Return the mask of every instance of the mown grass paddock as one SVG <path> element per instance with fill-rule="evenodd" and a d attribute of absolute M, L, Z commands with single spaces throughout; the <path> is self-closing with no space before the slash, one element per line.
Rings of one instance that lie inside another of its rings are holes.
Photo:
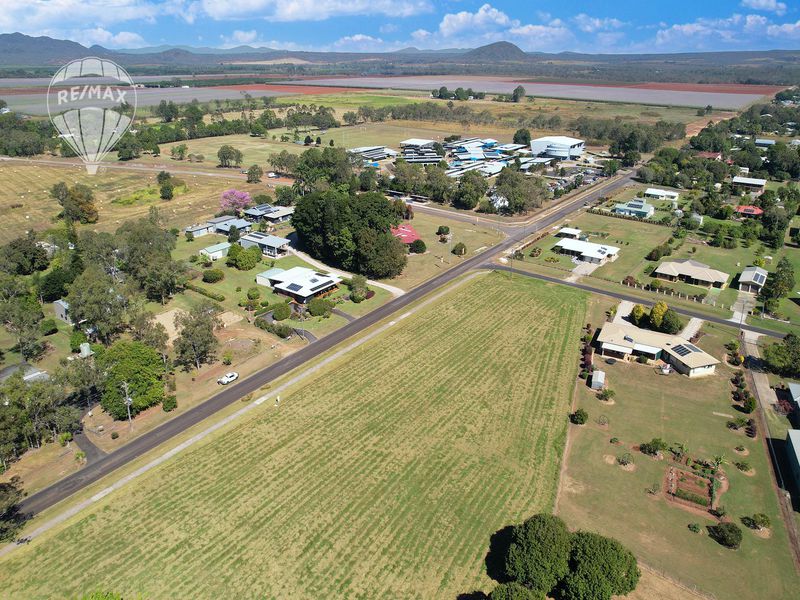
<path fill-rule="evenodd" d="M 496 273 L 477 276 L 315 375 L 281 398 L 280 409 L 268 401 L 256 413 L 173 460 L 74 518 L 67 526 L 12 553 L 0 564 L 6 596 L 32 598 L 71 597 L 92 589 L 112 589 L 131 597 L 453 598 L 460 593 L 494 587 L 485 575 L 484 559 L 491 533 L 538 511 L 552 509 L 565 434 L 570 393 L 576 376 L 580 328 L 585 319 L 584 294 Z"/>

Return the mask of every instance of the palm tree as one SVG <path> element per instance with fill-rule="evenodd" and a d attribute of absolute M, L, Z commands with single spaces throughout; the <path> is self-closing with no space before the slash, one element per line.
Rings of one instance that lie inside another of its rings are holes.
<path fill-rule="evenodd" d="M 716 455 L 712 457 L 711 463 L 714 471 L 718 470 L 721 465 L 726 462 L 725 456 L 723 455 Z"/>

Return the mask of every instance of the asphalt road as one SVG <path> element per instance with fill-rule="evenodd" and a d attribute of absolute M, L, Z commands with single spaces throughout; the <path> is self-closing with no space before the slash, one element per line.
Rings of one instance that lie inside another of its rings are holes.
<path fill-rule="evenodd" d="M 579 193 L 574 197 L 541 214 L 537 220 L 517 230 L 502 242 L 466 260 L 393 300 L 236 384 L 223 388 L 218 394 L 135 439 L 113 452 L 102 456 L 79 471 L 28 497 L 20 505 L 22 513 L 33 515 L 41 512 L 155 448 L 161 444 L 267 384 L 314 359 L 342 342 L 401 310 L 474 268 L 479 268 L 492 257 L 512 247 L 530 234 L 558 223 L 588 202 L 592 202 L 629 183 L 633 174 L 626 174 L 615 180 L 607 181 Z"/>

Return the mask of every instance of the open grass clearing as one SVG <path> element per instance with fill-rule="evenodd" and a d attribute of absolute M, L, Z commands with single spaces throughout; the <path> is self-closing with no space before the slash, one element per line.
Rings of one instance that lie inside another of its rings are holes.
<path fill-rule="evenodd" d="M 713 377 L 695 380 L 675 374 L 666 377 L 656 374 L 654 368 L 632 363 L 597 366 L 606 371 L 608 386 L 616 392 L 614 405 L 603 404 L 583 385 L 578 386 L 576 403 L 588 411 L 591 419 L 586 427 L 572 429 L 565 480 L 558 510 L 569 523 L 614 536 L 634 551 L 644 562 L 678 580 L 720 598 L 769 598 L 790 597 L 796 584 L 796 576 L 761 440 L 753 440 L 725 428 L 727 419 L 714 413 L 737 414 L 731 403 L 729 379 L 734 370 L 722 363 Z M 741 550 L 733 552 L 723 548 L 704 534 L 693 534 L 686 526 L 695 521 L 703 527 L 713 524 L 715 519 L 674 506 L 660 494 L 653 496 L 645 492 L 655 481 L 661 484 L 670 459 L 656 461 L 631 448 L 654 437 L 686 444 L 692 457 L 709 458 L 719 453 L 728 458 L 723 468 L 730 481 L 730 488 L 721 498 L 731 518 L 740 525 L 740 517 L 762 511 L 772 518 L 771 538 L 763 540 L 745 527 Z M 735 329 L 705 325 L 699 346 L 722 359 L 724 343 L 736 336 Z M 755 470 L 755 476 L 746 476 L 730 463 L 739 459 L 733 449 L 741 443 L 750 451 L 747 460 Z M 634 456 L 636 470 L 630 472 L 603 460 L 607 454 L 614 458 L 628 451 Z M 604 428 L 595 422 L 601 414 L 610 420 Z M 618 446 L 608 442 L 614 436 L 620 439 Z"/>
<path fill-rule="evenodd" d="M 268 406 L 147 475 L 122 493 L 112 494 L 66 526 L 4 559 L 8 593 L 32 597 L 63 596 L 109 584 L 122 593 L 152 597 L 172 594 L 289 596 L 448 597 L 477 588 L 491 589 L 482 566 L 490 535 L 502 526 L 551 507 L 565 428 L 565 413 L 576 368 L 574 341 L 584 316 L 583 295 L 540 284 L 489 275 L 475 279 L 406 320 L 404 326 L 372 340 L 283 397 L 280 409 Z M 498 323 L 495 307 L 502 301 L 508 306 Z M 508 361 L 506 348 L 527 359 Z M 169 576 L 158 567 L 169 560 Z"/>

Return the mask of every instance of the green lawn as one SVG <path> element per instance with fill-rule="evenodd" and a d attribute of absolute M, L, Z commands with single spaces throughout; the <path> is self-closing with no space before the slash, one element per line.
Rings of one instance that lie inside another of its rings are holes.
<path fill-rule="evenodd" d="M 2 560 L 4 595 L 29 598 L 72 597 L 94 589 L 112 589 L 128 597 L 339 597 L 452 598 L 475 589 L 492 589 L 483 562 L 492 533 L 535 512 L 552 509 L 564 442 L 568 404 L 577 369 L 577 341 L 586 310 L 582 293 L 487 273 L 474 279 L 285 393 L 278 411 L 269 403 L 213 437 L 183 453 Z"/>
<path fill-rule="evenodd" d="M 612 535 L 630 547 L 642 561 L 684 583 L 721 598 L 792 598 L 797 581 L 786 536 L 768 471 L 768 459 L 761 439 L 754 441 L 726 428 L 727 415 L 738 414 L 731 405 L 729 378 L 734 370 L 718 364 L 716 376 L 695 380 L 675 374 L 668 377 L 658 375 L 652 367 L 620 362 L 613 365 L 602 364 L 609 387 L 616 392 L 615 403 L 609 406 L 596 399 L 584 385 L 577 390 L 577 403 L 590 413 L 590 423 L 582 428 L 572 428 L 564 491 L 559 502 L 560 512 L 570 523 Z M 742 516 L 764 511 L 772 520 L 771 538 L 763 539 L 744 527 L 744 540 L 739 551 L 726 550 L 704 534 L 693 534 L 686 526 L 694 522 L 704 527 L 715 522 L 711 517 L 693 513 L 668 503 L 661 493 L 655 497 L 644 491 L 654 483 L 662 485 L 669 459 L 656 461 L 631 448 L 654 437 L 686 444 L 692 457 L 707 458 L 720 453 L 728 459 L 723 468 L 730 481 L 730 488 L 722 497 L 722 503 L 738 525 Z M 723 344 L 736 334 L 734 329 L 705 326 L 699 346 L 720 357 L 724 353 Z M 635 471 L 627 472 L 612 462 L 625 451 L 634 455 Z M 747 460 L 756 471 L 753 477 L 742 474 L 732 463 L 738 460 Z M 742 443 L 750 454 L 745 458 L 739 457 L 733 448 Z M 603 428 L 595 422 L 603 414 L 610 424 Z M 620 439 L 619 446 L 608 443 L 612 436 Z"/>

